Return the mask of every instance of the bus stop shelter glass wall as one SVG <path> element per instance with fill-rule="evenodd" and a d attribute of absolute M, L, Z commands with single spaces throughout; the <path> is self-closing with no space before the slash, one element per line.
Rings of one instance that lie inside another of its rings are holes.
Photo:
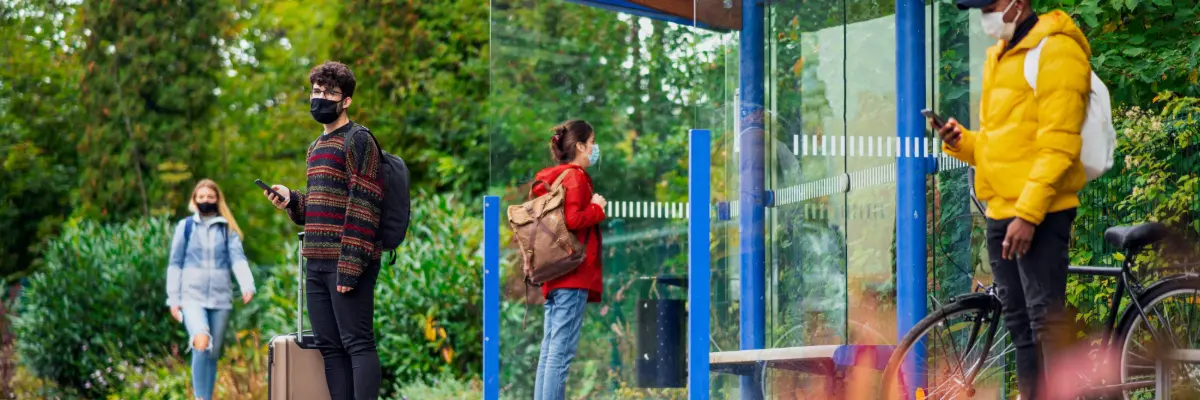
<path fill-rule="evenodd" d="M 724 171 L 724 153 L 731 151 L 724 137 L 729 126 L 726 103 L 733 97 L 726 80 L 730 73 L 727 34 L 694 28 L 685 18 L 661 19 L 620 12 L 585 2 L 492 0 L 491 7 L 489 126 L 491 168 L 488 193 L 501 197 L 501 210 L 524 201 L 537 171 L 554 164 L 548 148 L 553 126 L 569 119 L 584 119 L 594 127 L 601 161 L 588 170 L 597 193 L 607 198 L 606 219 L 598 227 L 602 237 L 603 299 L 586 307 L 578 352 L 570 368 L 567 398 L 604 398 L 612 394 L 669 398 L 686 394 L 686 309 L 687 231 L 689 215 L 716 218 L 716 208 L 689 210 L 687 173 L 689 129 L 700 128 L 712 130 L 713 171 Z M 520 254 L 510 241 L 513 234 L 506 225 L 501 227 L 500 398 L 531 399 L 542 336 L 545 299 L 540 288 L 523 285 Z M 728 246 L 719 232 L 712 239 L 714 255 Z M 713 256 L 713 274 L 724 272 L 725 257 Z M 713 303 L 728 302 L 728 290 L 715 289 Z M 714 174 L 713 188 L 724 187 L 724 174 Z"/>

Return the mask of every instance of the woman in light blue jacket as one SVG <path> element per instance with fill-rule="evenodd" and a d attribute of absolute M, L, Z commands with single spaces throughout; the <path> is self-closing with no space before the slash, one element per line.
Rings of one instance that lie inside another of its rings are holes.
<path fill-rule="evenodd" d="M 230 274 L 236 276 L 243 304 L 250 302 L 255 292 L 254 282 L 242 245 L 242 234 L 226 203 L 225 198 L 217 184 L 211 180 L 206 179 L 199 182 L 192 193 L 189 209 L 196 213 L 177 223 L 171 248 L 166 281 L 167 301 L 171 314 L 176 320 L 184 323 L 190 337 L 189 346 L 192 350 L 192 374 L 194 395 L 197 400 L 208 400 L 212 398 L 223 335 L 232 305 L 233 293 Z"/>

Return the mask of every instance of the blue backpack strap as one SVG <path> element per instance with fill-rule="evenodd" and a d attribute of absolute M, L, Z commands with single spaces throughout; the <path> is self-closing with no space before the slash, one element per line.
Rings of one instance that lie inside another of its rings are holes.
<path fill-rule="evenodd" d="M 184 242 L 183 251 L 185 255 L 185 259 L 187 253 L 190 239 L 194 224 L 194 218 L 190 216 L 185 218 L 185 229 L 183 234 Z"/>
<path fill-rule="evenodd" d="M 193 230 L 194 224 L 194 219 L 190 216 L 185 219 L 184 242 L 184 250 L 186 254 L 188 248 L 188 244 Z"/>

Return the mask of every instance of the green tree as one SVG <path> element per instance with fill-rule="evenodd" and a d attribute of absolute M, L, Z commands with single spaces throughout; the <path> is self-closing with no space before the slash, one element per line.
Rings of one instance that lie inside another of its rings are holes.
<path fill-rule="evenodd" d="M 231 209 L 246 234 L 245 248 L 250 259 L 264 261 L 278 258 L 284 243 L 290 243 L 298 229 L 285 215 L 267 202 L 253 181 L 257 179 L 303 191 L 305 183 L 305 150 L 322 129 L 310 116 L 306 89 L 308 72 L 314 64 L 328 59 L 328 39 L 337 23 L 341 8 L 338 2 L 329 0 L 268 0 L 238 4 L 226 33 L 229 37 L 218 50 L 228 63 L 218 75 L 219 92 L 216 96 L 211 126 L 202 145 L 203 152 L 210 155 L 199 162 L 198 168 L 221 185 Z"/>
<path fill-rule="evenodd" d="M 229 11 L 222 3 L 194 0 L 159 4 L 141 1 L 86 2 L 80 6 L 80 16 L 86 41 L 80 58 L 86 70 L 81 81 L 81 103 L 87 110 L 87 124 L 78 147 L 82 165 L 79 211 L 84 215 L 117 221 L 133 215 L 172 213 L 185 204 L 188 189 L 211 123 L 222 60 L 218 51 L 224 40 Z"/>
<path fill-rule="evenodd" d="M 471 194 L 482 192 L 488 168 L 484 122 L 488 83 L 487 45 L 488 41 L 488 2 L 480 0 L 453 0 L 417 2 L 358 0 L 345 6 L 332 35 L 340 40 L 331 41 L 330 58 L 350 64 L 358 82 L 350 117 L 369 127 L 385 148 L 405 158 L 416 186 L 436 191 L 453 191 Z"/>
<path fill-rule="evenodd" d="M 1149 106 L 1158 92 L 1171 91 L 1183 96 L 1200 96 L 1198 77 L 1200 73 L 1200 24 L 1196 23 L 1200 15 L 1200 3 L 1193 0 L 1048 0 L 1035 2 L 1036 8 L 1040 11 L 1063 9 L 1072 15 L 1084 30 L 1090 42 L 1093 54 L 1092 65 L 1098 75 L 1105 80 L 1113 98 L 1114 106 Z"/>
<path fill-rule="evenodd" d="M 0 57 L 0 125 L 5 128 L 0 130 L 0 244 L 0 278 L 7 280 L 18 278 L 40 263 L 38 254 L 46 239 L 54 234 L 71 209 L 71 193 L 74 187 L 75 159 L 74 142 L 79 137 L 81 109 L 77 104 L 75 86 L 79 70 L 74 49 L 79 38 L 72 33 L 74 7 L 58 1 L 0 3 L 0 53 L 13 56 Z"/>

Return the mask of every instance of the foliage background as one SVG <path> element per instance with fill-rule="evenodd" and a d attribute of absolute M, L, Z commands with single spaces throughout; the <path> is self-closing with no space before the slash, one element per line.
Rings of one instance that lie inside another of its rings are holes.
<path fill-rule="evenodd" d="M 372 128 L 387 149 L 404 157 L 412 170 L 425 225 L 381 292 L 381 342 L 400 351 L 384 355 L 392 395 L 427 398 L 429 386 L 475 390 L 480 365 L 477 197 L 486 192 L 517 200 L 532 173 L 548 164 L 544 143 L 549 127 L 566 118 L 586 118 L 596 126 L 605 157 L 593 174 L 600 193 L 619 200 L 679 202 L 686 200 L 686 128 L 701 126 L 714 128 L 714 194 L 719 202 L 737 197 L 733 102 L 737 81 L 737 37 L 621 15 L 554 0 L 343 1 L 237 0 L 163 2 L 38 0 L 0 2 L 0 264 L 0 274 L 10 287 L 26 286 L 20 310 L 57 307 L 55 301 L 93 302 L 81 289 L 54 286 L 110 277 L 140 288 L 141 292 L 103 291 L 106 304 L 126 304 L 127 293 L 149 293 L 110 317 L 143 316 L 146 333 L 115 340 L 103 335 L 49 335 L 17 341 L 21 369 L 2 391 L 37 390 L 91 396 L 86 379 L 112 355 L 115 371 L 133 379 L 114 395 L 128 397 L 176 396 L 187 387 L 184 358 L 172 349 L 183 333 L 169 324 L 159 297 L 160 249 L 113 241 L 169 241 L 154 227 L 185 215 L 185 201 L 194 181 L 209 176 L 221 183 L 246 235 L 261 292 L 253 303 L 237 309 L 231 333 L 235 338 L 218 394 L 261 397 L 261 347 L 272 335 L 288 331 L 294 317 L 292 240 L 296 227 L 260 198 L 253 179 L 303 186 L 303 150 L 319 129 L 305 112 L 307 71 L 326 59 L 349 62 L 361 82 L 350 116 Z M 1111 250 L 1091 240 L 1107 225 L 1157 218 L 1188 234 L 1197 233 L 1195 102 L 1200 51 L 1199 3 L 1187 0 L 1050 0 L 1037 2 L 1039 9 L 1064 8 L 1083 26 L 1093 46 L 1093 65 L 1113 94 L 1127 164 L 1087 189 L 1076 232 L 1073 263 L 1109 263 Z M 892 300 L 892 281 L 846 271 L 855 264 L 888 264 L 893 248 L 870 241 L 870 230 L 893 230 L 892 225 L 851 231 L 837 214 L 887 190 L 809 202 L 824 214 L 802 207 L 779 210 L 773 260 L 783 266 L 774 326 L 806 328 L 771 332 L 776 343 L 800 344 L 857 334 L 830 311 L 846 293 L 878 300 L 883 314 Z M 643 276 L 683 273 L 683 223 L 616 219 L 605 225 L 608 306 L 589 311 L 575 376 L 589 383 L 572 389 L 579 398 L 612 391 L 631 398 L 675 396 L 632 389 L 635 306 L 653 293 Z M 772 1 L 771 25 L 774 110 L 771 151 L 785 150 L 792 134 L 837 135 L 829 127 L 859 135 L 890 116 L 886 111 L 851 120 L 827 94 L 847 89 L 819 77 L 821 49 L 815 48 L 812 32 L 887 17 L 895 7 L 891 0 Z M 981 265 L 978 224 L 968 214 L 962 174 L 944 173 L 931 182 L 931 263 L 936 297 L 958 293 L 966 281 L 953 281 L 957 266 Z M 947 115 L 969 114 L 970 82 L 966 16 L 939 0 L 937 107 Z M 736 326 L 736 239 L 718 222 L 712 248 L 714 286 L 713 320 Z M 513 329 L 503 333 L 506 394 L 520 398 L 528 388 L 519 384 L 536 362 L 538 335 Z M 771 162 L 773 185 L 789 186 L 845 171 L 846 164 L 814 157 L 792 165 L 783 157 Z M 39 326 L 107 329 L 102 315 L 78 319 L 78 310 L 65 306 L 40 316 L 16 316 L 17 334 Z M 74 364 L 62 362 L 47 350 L 88 340 L 120 344 Z M 1072 300 L 1085 322 L 1093 320 L 1098 283 L 1072 283 Z M 506 276 L 505 327 L 519 326 L 525 303 L 512 276 Z M 717 346 L 736 347 L 736 328 L 713 333 Z M 126 347 L 160 356 L 142 363 Z M 852 62 L 873 63 L 871 54 L 853 53 Z M 683 296 L 677 289 L 660 289 L 659 296 Z M 75 254 L 105 254 L 93 260 L 76 260 Z M 537 327 L 541 312 L 535 306 L 529 324 Z"/>

